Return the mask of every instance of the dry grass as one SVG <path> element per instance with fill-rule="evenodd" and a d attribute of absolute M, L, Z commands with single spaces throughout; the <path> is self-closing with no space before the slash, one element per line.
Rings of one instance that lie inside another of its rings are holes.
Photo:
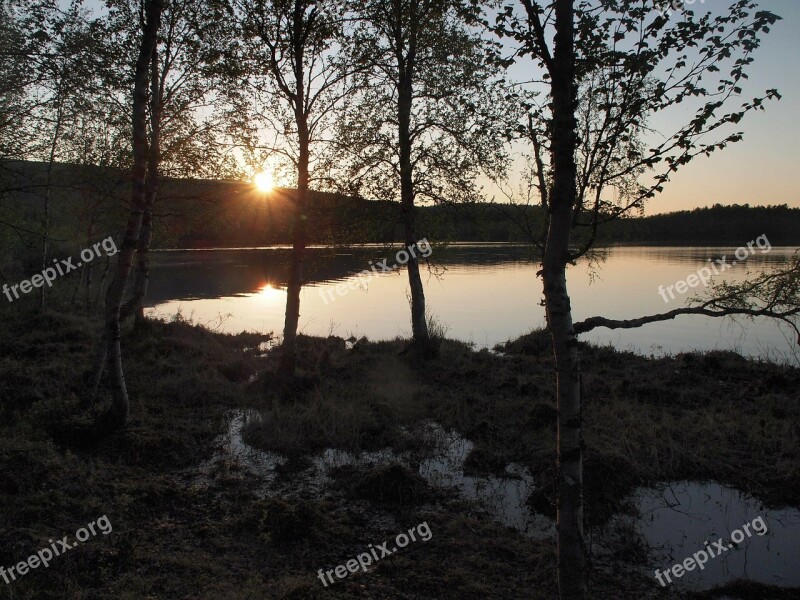
<path fill-rule="evenodd" d="M 422 505 L 386 502 L 368 486 L 352 500 L 341 490 L 329 489 L 330 500 L 259 502 L 246 475 L 230 468 L 205 487 L 188 485 L 184 469 L 211 457 L 213 439 L 224 430 L 224 413 L 231 408 L 258 408 L 264 417 L 247 428 L 250 442 L 301 459 L 326 447 L 363 451 L 390 446 L 402 451 L 418 443 L 405 432 L 425 418 L 457 430 L 477 444 L 469 465 L 481 473 L 497 472 L 509 461 L 525 462 L 543 485 L 552 478 L 555 441 L 553 367 L 542 340 L 520 339 L 504 357 L 445 340 L 436 359 L 415 367 L 400 356 L 404 342 L 362 343 L 346 352 L 343 341 L 302 339 L 303 375 L 295 387 L 283 385 L 268 374 L 273 361 L 256 350 L 264 335 L 220 336 L 183 322 L 150 324 L 135 337 L 125 331 L 125 367 L 132 403 L 130 427 L 102 440 L 81 439 L 68 426 L 77 420 L 96 332 L 84 319 L 53 313 L 40 317 L 14 310 L 0 320 L 0 564 L 7 566 L 103 514 L 109 515 L 115 533 L 71 551 L 52 565 L 0 590 L 0 598 L 317 598 L 469 598 L 554 597 L 555 553 L 552 541 L 532 542 L 451 500 Z M 582 347 L 584 365 L 587 511 L 591 521 L 602 521 L 634 486 L 658 480 L 705 478 L 731 483 L 770 502 L 798 504 L 800 491 L 800 371 L 719 353 L 653 360 L 604 349 Z M 435 537 L 388 558 L 371 571 L 324 588 L 316 577 L 317 568 L 330 568 L 425 519 Z M 636 574 L 594 570 L 591 583 L 601 597 L 646 598 L 660 592 Z M 366 473 L 351 473 L 345 483 L 366 481 Z M 539 507 L 553 500 L 545 484 Z M 385 528 L 386 518 L 401 525 L 396 531 Z"/>

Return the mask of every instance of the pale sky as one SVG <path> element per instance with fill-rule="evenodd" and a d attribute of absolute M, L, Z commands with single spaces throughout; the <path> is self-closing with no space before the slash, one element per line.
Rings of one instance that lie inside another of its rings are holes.
<path fill-rule="evenodd" d="M 765 112 L 749 113 L 736 129 L 745 132 L 743 140 L 710 157 L 698 158 L 673 176 L 664 193 L 649 202 L 646 214 L 677 211 L 715 204 L 785 204 L 800 208 L 800 190 L 794 178 L 800 168 L 798 146 L 800 139 L 800 62 L 800 0 L 760 0 L 760 8 L 776 13 L 783 18 L 762 41 L 762 46 L 754 55 L 755 61 L 749 69 L 749 79 L 743 86 L 743 99 L 759 95 L 766 89 L 777 88 L 783 97 L 780 101 L 767 102 Z M 712 3 L 729 4 L 728 0 L 706 0 L 705 6 L 710 8 Z"/>
<path fill-rule="evenodd" d="M 718 114 L 730 113 L 756 97 L 761 97 L 767 89 L 776 88 L 783 97 L 780 101 L 765 102 L 765 111 L 750 111 L 739 124 L 722 129 L 723 134 L 703 141 L 710 143 L 735 132 L 744 132 L 743 140 L 715 153 L 711 157 L 699 156 L 672 175 L 663 192 L 645 204 L 645 214 L 657 214 L 713 205 L 747 204 L 754 205 L 784 204 L 800 208 L 800 193 L 793 179 L 800 155 L 794 142 L 800 141 L 800 40 L 800 0 L 759 0 L 759 10 L 768 10 L 782 17 L 767 35 L 761 35 L 761 47 L 753 54 L 754 62 L 746 69 L 749 79 L 741 82 L 742 95 L 733 98 Z M 700 104 L 687 101 L 651 118 L 647 124 L 661 133 L 662 137 L 652 137 L 652 142 L 660 141 L 664 135 L 672 134 L 691 120 Z M 726 13 L 733 0 L 695 0 L 691 9 L 698 13 L 710 12 L 716 14 Z M 533 63 L 521 61 L 510 69 L 511 78 L 519 80 L 531 79 Z M 485 190 L 499 202 L 506 200 L 491 183 L 484 182 Z M 527 145 L 521 144 L 514 149 L 528 153 Z M 514 180 L 513 170 L 509 175 Z"/>
<path fill-rule="evenodd" d="M 800 194 L 792 176 L 800 167 L 797 163 L 800 156 L 795 143 L 800 140 L 800 42 L 800 0 L 759 0 L 760 8 L 774 12 L 783 18 L 762 41 L 762 46 L 754 55 L 755 61 L 748 71 L 750 79 L 743 84 L 742 101 L 761 95 L 766 89 L 777 88 L 784 99 L 767 103 L 765 112 L 751 112 L 734 130 L 745 132 L 744 139 L 709 157 L 700 157 L 674 175 L 663 193 L 646 204 L 646 215 L 681 210 L 720 203 L 724 205 L 748 203 L 752 205 L 783 204 L 800 208 Z M 694 114 L 687 108 L 682 116 L 673 113 L 653 121 L 652 125 L 665 132 L 688 120 Z M 733 0 L 702 0 L 693 7 L 697 12 L 705 11 L 720 12 L 728 7 Z M 98 0 L 88 0 L 88 6 L 97 8 Z M 494 193 L 490 184 L 486 192 Z"/>

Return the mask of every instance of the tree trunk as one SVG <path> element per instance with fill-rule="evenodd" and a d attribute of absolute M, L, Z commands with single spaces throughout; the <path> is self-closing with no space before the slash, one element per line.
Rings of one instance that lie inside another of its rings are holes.
<path fill-rule="evenodd" d="M 140 327 L 144 322 L 144 313 L 143 306 L 147 293 L 149 281 L 149 250 L 152 239 L 152 232 L 153 210 L 158 190 L 158 183 L 160 159 L 161 111 L 161 79 L 159 67 L 158 52 L 157 47 L 153 53 L 151 65 L 151 136 L 147 172 L 145 202 L 144 211 L 136 256 L 137 262 L 134 290 L 131 298 L 122 309 L 120 318 L 124 321 L 129 315 L 134 315 L 136 324 Z"/>
<path fill-rule="evenodd" d="M 401 70 L 398 100 L 399 146 L 399 156 L 401 183 L 401 218 L 404 230 L 404 240 L 407 248 L 413 247 L 417 241 L 415 229 L 415 210 L 414 203 L 415 197 L 413 177 L 411 126 L 411 115 L 413 99 L 412 67 L 407 64 L 405 69 Z M 412 346 L 424 353 L 431 352 L 432 346 L 427 325 L 424 290 L 420 275 L 419 261 L 414 253 L 409 252 L 410 256 L 407 265 L 411 299 Z"/>
<path fill-rule="evenodd" d="M 283 329 L 283 340 L 280 370 L 283 375 L 290 376 L 294 375 L 297 364 L 297 328 L 300 321 L 300 291 L 303 285 L 303 262 L 305 255 L 306 244 L 308 189 L 308 151 L 305 152 L 306 159 L 302 158 L 303 152 L 301 149 L 300 174 L 299 180 L 306 182 L 298 184 L 293 217 L 294 241 L 292 247 L 292 257 L 289 266 L 289 280 L 286 287 L 286 316 Z"/>
<path fill-rule="evenodd" d="M 75 307 L 79 306 L 79 295 L 81 291 L 84 286 L 87 275 L 87 269 L 82 269 L 79 279 L 74 288 L 70 302 L 71 306 Z"/>
<path fill-rule="evenodd" d="M 556 28 L 552 80 L 553 143 L 552 156 L 554 177 L 547 239 L 543 261 L 543 280 L 547 320 L 553 343 L 557 382 L 558 418 L 557 453 L 557 484 L 558 501 L 557 520 L 559 593 L 561 599 L 583 599 L 585 595 L 583 524 L 582 405 L 577 340 L 574 330 L 566 278 L 572 218 L 577 194 L 575 153 L 576 143 L 576 107 L 574 49 L 574 10 L 572 0 L 556 0 Z"/>
<path fill-rule="evenodd" d="M 91 296 L 93 273 L 93 265 L 91 261 L 85 266 L 86 276 L 84 294 L 84 307 L 87 313 L 88 314 L 92 305 Z M 94 237 L 94 228 L 96 217 L 96 207 L 93 207 L 90 218 L 90 221 L 87 227 L 87 247 L 91 244 Z"/>
<path fill-rule="evenodd" d="M 307 240 L 307 212 L 309 189 L 310 134 L 306 107 L 303 36 L 298 33 L 304 30 L 305 8 L 301 2 L 295 0 L 293 29 L 296 33 L 293 52 L 295 83 L 295 96 L 294 100 L 295 120 L 298 130 L 299 155 L 298 160 L 298 178 L 293 220 L 293 246 L 287 285 L 287 299 L 283 340 L 279 373 L 289 378 L 295 374 L 297 359 L 297 334 L 300 312 L 300 295 L 302 284 L 302 270 Z"/>
<path fill-rule="evenodd" d="M 298 187 L 297 192 L 293 223 L 294 236 L 287 288 L 287 300 L 280 369 L 282 375 L 291 376 L 295 373 L 297 358 L 297 334 L 300 312 L 300 294 L 302 286 L 302 270 L 307 240 L 307 210 L 308 188 L 308 143 L 306 142 L 306 150 L 300 152 Z"/>
<path fill-rule="evenodd" d="M 131 206 L 125 235 L 118 254 L 114 275 L 106 296 L 104 332 L 102 342 L 105 351 L 98 353 L 95 382 L 96 389 L 106 361 L 108 359 L 112 393 L 112 406 L 103 418 L 103 424 L 112 430 L 122 427 L 128 422 L 129 404 L 122 363 L 120 332 L 120 313 L 134 255 L 139 239 L 143 216 L 146 192 L 147 144 L 147 111 L 149 68 L 157 40 L 163 6 L 161 0 L 148 0 L 146 4 L 146 19 L 135 71 L 133 102 L 133 160 Z"/>
<path fill-rule="evenodd" d="M 110 269 L 111 261 L 110 257 L 106 256 L 104 269 L 101 277 L 98 283 L 97 289 L 97 293 L 93 300 L 91 300 L 90 308 L 90 312 L 96 310 L 96 308 L 100 306 L 103 295 L 103 291 L 107 280 Z"/>
<path fill-rule="evenodd" d="M 56 153 L 62 125 L 63 115 L 63 106 L 61 98 L 61 82 L 59 82 L 57 93 L 56 121 L 49 156 L 46 178 L 44 200 L 43 230 L 42 245 L 42 272 L 48 267 L 49 239 L 50 213 L 51 190 L 52 184 L 52 174 L 54 166 Z M 45 306 L 46 286 L 42 285 L 40 289 L 40 296 L 39 309 L 44 310 Z"/>

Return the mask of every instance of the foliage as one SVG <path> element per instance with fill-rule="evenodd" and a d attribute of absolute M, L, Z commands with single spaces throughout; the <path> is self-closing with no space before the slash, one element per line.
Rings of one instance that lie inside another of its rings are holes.
<path fill-rule="evenodd" d="M 506 167 L 500 115 L 511 107 L 503 101 L 504 79 L 495 59 L 498 49 L 470 25 L 465 11 L 470 8 L 469 3 L 450 0 L 404 0 L 389 7 L 386 2 L 376 1 L 351 3 L 356 21 L 347 51 L 355 63 L 365 65 L 358 94 L 350 100 L 348 113 L 338 124 L 336 138 L 341 154 L 347 158 L 340 177 L 348 192 L 390 200 L 399 200 L 401 166 L 398 103 L 401 87 L 411 87 L 411 120 L 409 126 L 415 198 L 421 203 L 476 201 L 483 196 L 476 180 L 482 174 L 499 175 Z"/>
<path fill-rule="evenodd" d="M 742 86 L 762 37 L 780 17 L 768 11 L 759 10 L 755 1 L 738 0 L 720 14 L 697 14 L 687 9 L 675 20 L 645 2 L 635 0 L 576 1 L 576 80 L 578 103 L 574 110 L 577 135 L 578 193 L 574 216 L 575 240 L 581 244 L 573 259 L 587 251 L 595 240 L 600 225 L 643 208 L 645 201 L 661 192 L 672 174 L 700 155 L 707 156 L 743 139 L 743 133 L 734 129 L 748 112 L 763 110 L 766 100 L 781 98 L 777 90 L 769 89 L 763 95 L 741 102 Z M 520 87 L 520 102 L 531 118 L 516 127 L 517 135 L 530 142 L 533 153 L 532 163 L 540 200 L 546 206 L 553 173 L 549 164 L 552 129 L 551 105 L 537 99 L 549 82 L 547 70 L 553 59 L 543 42 L 552 25 L 553 3 L 524 0 L 506 4 L 493 23 L 484 24 L 516 44 L 516 58 L 530 57 L 538 76 Z M 673 131 L 655 131 L 649 124 L 660 114 L 674 115 L 683 105 L 688 105 L 695 115 Z"/>

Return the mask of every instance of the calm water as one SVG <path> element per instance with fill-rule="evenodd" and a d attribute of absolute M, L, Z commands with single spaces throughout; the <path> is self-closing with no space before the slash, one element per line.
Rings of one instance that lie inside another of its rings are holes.
<path fill-rule="evenodd" d="M 156 252 L 153 257 L 149 314 L 169 318 L 177 313 L 224 332 L 259 331 L 280 333 L 283 325 L 289 252 L 286 248 Z M 447 336 L 488 348 L 544 325 L 540 280 L 536 276 L 538 265 L 524 248 L 507 246 L 452 246 L 446 250 L 435 248 L 430 258 L 435 265 L 422 272 L 429 311 L 447 330 Z M 310 250 L 306 278 L 308 282 L 302 291 L 300 329 L 304 334 L 350 336 L 384 339 L 410 335 L 407 273 L 401 268 L 359 282 L 357 274 L 384 259 L 393 266 L 397 249 L 376 247 L 332 250 L 320 248 Z M 576 321 L 598 315 L 614 318 L 629 318 L 676 309 L 702 287 L 694 288 L 666 303 L 657 289 L 675 284 L 707 265 L 708 260 L 726 255 L 731 263 L 734 247 L 616 247 L 599 250 L 592 259 L 583 259 L 567 273 Z M 764 320 L 734 322 L 728 319 L 688 316 L 627 331 L 595 330 L 581 339 L 647 354 L 673 353 L 693 349 L 733 349 L 747 355 L 800 364 L 800 354 L 789 328 Z M 793 253 L 794 248 L 773 248 L 768 252 L 759 250 L 717 278 L 740 281 L 750 271 L 776 268 Z"/>
<path fill-rule="evenodd" d="M 800 571 L 796 568 L 800 560 L 800 511 L 794 508 L 768 509 L 757 500 L 732 488 L 713 482 L 700 482 L 682 481 L 656 488 L 638 490 L 633 499 L 641 516 L 637 521 L 638 529 L 652 551 L 649 569 L 663 571 L 705 549 L 707 541 L 715 556 L 707 561 L 702 570 L 698 568 L 688 571 L 679 579 L 673 579 L 675 586 L 696 589 L 704 589 L 742 579 L 777 586 L 800 587 Z M 742 526 L 758 518 L 757 525 L 748 532 Z M 713 542 L 723 539 L 724 553 Z M 746 535 L 732 535 L 737 529 Z"/>

